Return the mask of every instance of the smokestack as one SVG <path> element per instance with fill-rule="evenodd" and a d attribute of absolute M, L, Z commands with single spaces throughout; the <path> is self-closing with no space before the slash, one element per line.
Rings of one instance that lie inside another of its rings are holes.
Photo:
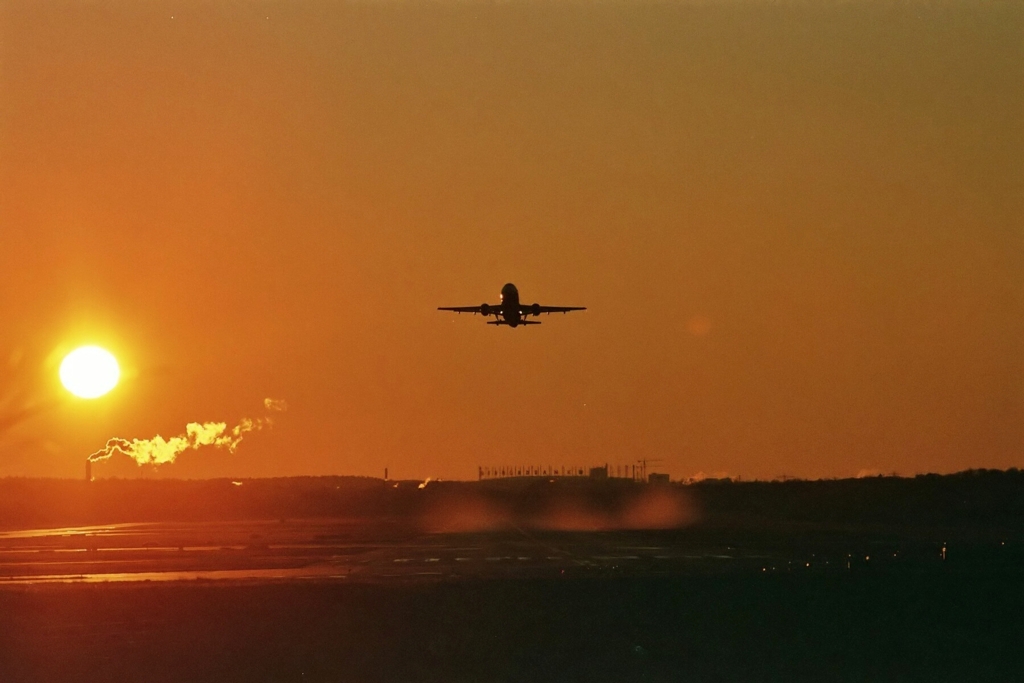
<path fill-rule="evenodd" d="M 85 466 L 86 464 L 85 473 L 85 478 L 86 482 L 90 482 L 93 480 L 91 471 L 92 463 L 91 459 L 86 459 Z"/>

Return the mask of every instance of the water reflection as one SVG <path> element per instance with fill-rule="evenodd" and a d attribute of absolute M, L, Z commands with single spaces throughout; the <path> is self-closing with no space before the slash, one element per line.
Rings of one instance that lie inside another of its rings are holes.
<path fill-rule="evenodd" d="M 231 522 L 131 523 L 0 532 L 0 584 L 203 581 L 347 580 L 353 581 L 434 576 L 444 579 L 537 577 L 589 574 L 669 575 L 690 572 L 804 572 L 847 571 L 913 562 L 908 547 L 882 547 L 870 542 L 871 553 L 845 546 L 802 547 L 767 536 L 755 542 L 723 542 L 723 538 L 675 530 L 616 530 L 599 532 L 524 530 L 514 527 L 478 532 L 432 533 L 386 520 L 346 519 L 235 521 Z M 941 555 L 930 545 L 916 554 L 938 562 Z"/>

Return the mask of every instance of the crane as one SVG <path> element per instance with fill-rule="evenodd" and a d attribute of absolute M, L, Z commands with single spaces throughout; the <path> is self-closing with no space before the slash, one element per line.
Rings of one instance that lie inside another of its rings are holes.
<path fill-rule="evenodd" d="M 644 458 L 636 460 L 640 468 L 639 473 L 639 480 L 646 482 L 647 480 L 647 464 L 657 464 L 665 461 L 661 458 Z"/>

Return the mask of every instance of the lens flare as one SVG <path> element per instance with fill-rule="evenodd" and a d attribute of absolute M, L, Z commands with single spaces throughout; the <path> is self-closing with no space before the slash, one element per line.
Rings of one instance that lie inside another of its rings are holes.
<path fill-rule="evenodd" d="M 60 380 L 65 388 L 75 396 L 86 399 L 93 399 L 105 395 L 117 385 L 120 377 L 120 369 L 117 361 L 111 353 L 104 349 L 96 346 L 85 346 L 76 349 L 68 354 L 62 362 L 59 371 Z"/>

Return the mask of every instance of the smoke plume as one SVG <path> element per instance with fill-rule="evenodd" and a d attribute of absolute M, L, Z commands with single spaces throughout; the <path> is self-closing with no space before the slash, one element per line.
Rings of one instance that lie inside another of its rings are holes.
<path fill-rule="evenodd" d="M 87 457 L 92 462 L 108 459 L 116 453 L 123 454 L 135 460 L 138 465 L 152 464 L 157 465 L 171 463 L 185 450 L 210 446 L 234 453 L 246 433 L 261 430 L 272 425 L 272 419 L 268 417 L 241 419 L 238 424 L 230 428 L 223 422 L 189 423 L 183 434 L 166 439 L 159 435 L 147 440 L 134 439 L 130 440 L 116 437 L 109 439 L 103 448 Z M 280 412 L 287 409 L 286 401 L 267 398 L 263 403 L 268 411 Z"/>
<path fill-rule="evenodd" d="M 264 401 L 265 408 L 270 411 L 283 412 L 288 411 L 288 404 L 286 400 L 282 399 L 265 398 Z"/>

